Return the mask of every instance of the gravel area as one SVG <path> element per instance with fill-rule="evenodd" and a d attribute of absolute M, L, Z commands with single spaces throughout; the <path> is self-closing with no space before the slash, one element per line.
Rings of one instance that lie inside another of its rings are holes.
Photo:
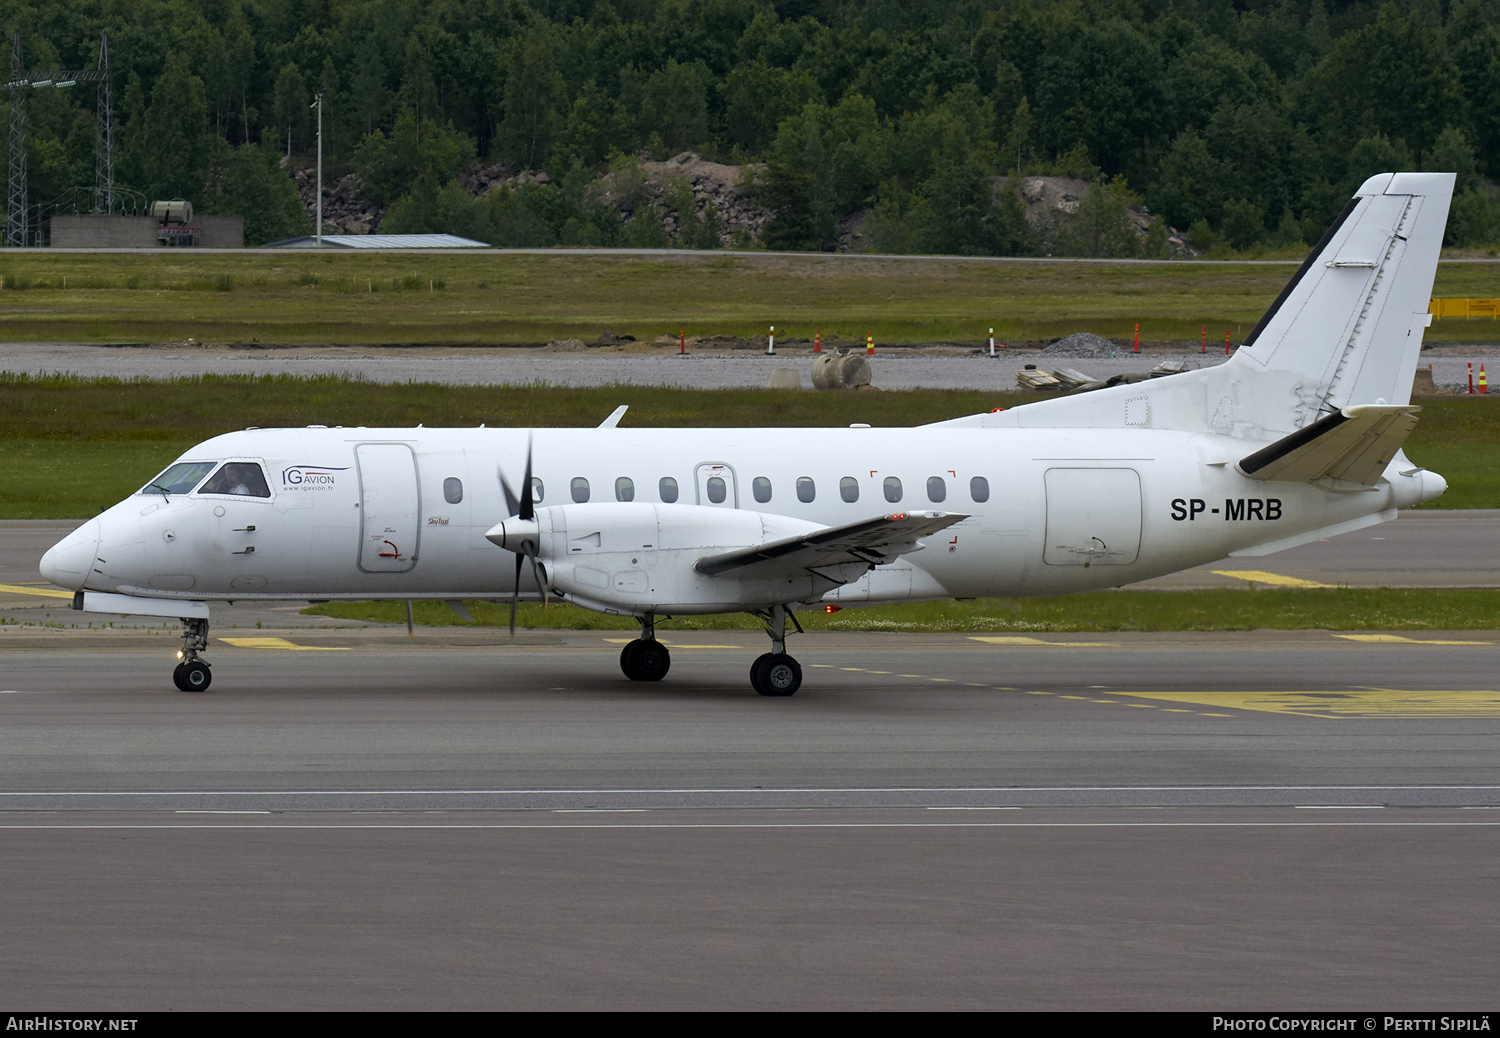
<path fill-rule="evenodd" d="M 87 376 L 160 379 L 197 374 L 348 374 L 390 384 L 409 381 L 457 384 L 598 386 L 617 384 L 715 388 L 765 388 L 773 369 L 795 367 L 807 389 L 814 356 L 805 346 L 783 351 L 772 357 L 746 350 L 702 350 L 685 356 L 601 351 L 556 352 L 508 347 L 296 347 L 250 350 L 213 347 L 109 347 L 73 344 L 0 344 L 0 371 L 34 374 L 64 372 Z M 1101 380 L 1117 374 L 1146 371 L 1163 360 L 1183 361 L 1193 368 L 1223 363 L 1223 353 L 1179 352 L 1157 348 L 1134 355 L 1124 346 L 1115 358 L 1050 357 L 1033 350 L 1002 351 L 994 360 L 980 353 L 966 356 L 938 355 L 918 349 L 891 348 L 871 358 L 874 387 L 881 389 L 1014 389 L 1016 371 L 1029 362 L 1047 370 L 1059 366 L 1074 367 Z M 1485 345 L 1456 354 L 1451 346 L 1423 354 L 1423 362 L 1432 364 L 1436 384 L 1456 389 L 1466 385 L 1468 362 L 1500 377 L 1500 347 Z"/>

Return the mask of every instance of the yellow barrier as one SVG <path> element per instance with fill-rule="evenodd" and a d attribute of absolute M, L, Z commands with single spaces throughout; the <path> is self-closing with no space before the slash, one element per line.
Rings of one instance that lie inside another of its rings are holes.
<path fill-rule="evenodd" d="M 1500 311 L 1500 299 L 1433 299 L 1430 303 L 1429 312 L 1437 319 L 1448 317 L 1462 317 L 1467 320 L 1473 317 L 1488 317 L 1494 321 Z"/>

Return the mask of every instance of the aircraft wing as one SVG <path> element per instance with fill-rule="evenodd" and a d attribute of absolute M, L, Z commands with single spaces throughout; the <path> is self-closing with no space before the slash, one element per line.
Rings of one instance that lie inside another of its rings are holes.
<path fill-rule="evenodd" d="M 710 576 L 731 575 L 737 578 L 766 579 L 803 574 L 807 571 L 849 564 L 862 564 L 867 567 L 919 549 L 918 539 L 936 533 L 969 517 L 958 513 L 913 511 L 894 513 L 702 558 L 694 565 L 697 572 Z"/>
<path fill-rule="evenodd" d="M 1255 479 L 1300 482 L 1328 477 L 1368 486 L 1375 485 L 1416 424 L 1420 406 L 1374 404 L 1350 406 L 1328 415 L 1241 460 L 1237 466 L 1243 474 Z"/>

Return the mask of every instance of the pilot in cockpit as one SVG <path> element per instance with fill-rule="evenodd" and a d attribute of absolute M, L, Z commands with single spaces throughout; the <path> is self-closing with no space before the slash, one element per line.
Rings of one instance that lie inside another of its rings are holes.
<path fill-rule="evenodd" d="M 259 465 L 248 463 L 236 463 L 232 462 L 227 464 L 200 489 L 199 493 L 262 497 L 270 497 L 269 490 Z"/>

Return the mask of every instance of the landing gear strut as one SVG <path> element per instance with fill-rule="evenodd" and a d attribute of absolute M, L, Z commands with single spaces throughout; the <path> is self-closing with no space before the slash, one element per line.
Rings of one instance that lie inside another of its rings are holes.
<path fill-rule="evenodd" d="M 750 679 L 752 686 L 760 695 L 780 697 L 793 695 L 799 690 L 802 679 L 802 670 L 797 661 L 785 652 L 785 624 L 789 616 L 800 633 L 801 629 L 795 618 L 783 605 L 777 604 L 764 613 L 755 613 L 767 624 L 767 633 L 772 643 L 772 651 L 757 658 L 750 669 Z"/>
<path fill-rule="evenodd" d="M 637 681 L 656 681 L 665 676 L 670 667 L 670 655 L 666 647 L 656 640 L 654 634 L 654 614 L 646 614 L 640 618 L 642 629 L 641 638 L 632 641 L 625 646 L 621 653 L 620 660 L 621 669 L 627 678 Z"/>
<path fill-rule="evenodd" d="M 173 672 L 173 681 L 178 689 L 185 692 L 206 692 L 211 682 L 211 674 L 208 663 L 197 655 L 208 648 L 208 620 L 204 618 L 181 618 L 182 628 L 182 648 L 177 655 L 181 661 Z"/>

